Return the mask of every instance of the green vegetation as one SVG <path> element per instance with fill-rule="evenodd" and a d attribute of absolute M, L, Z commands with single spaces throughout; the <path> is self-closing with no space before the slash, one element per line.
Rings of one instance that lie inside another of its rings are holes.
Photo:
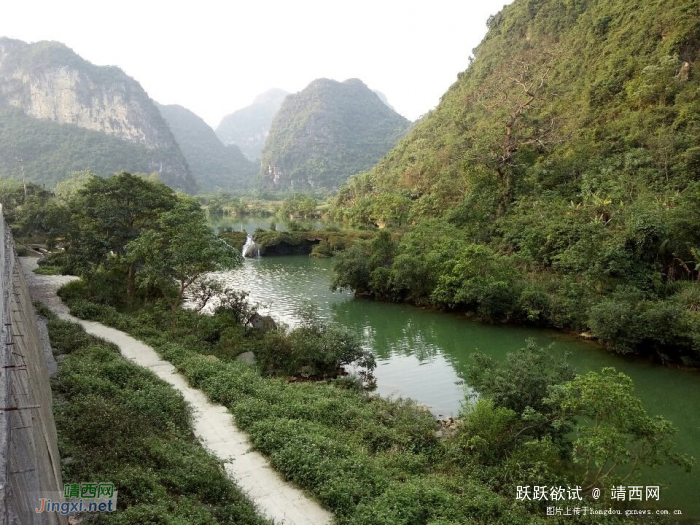
<path fill-rule="evenodd" d="M 318 202 L 313 198 L 307 195 L 296 193 L 287 199 L 285 199 L 279 213 L 284 217 L 295 218 L 299 217 L 307 219 L 317 215 Z"/>
<path fill-rule="evenodd" d="M 565 522 L 546 517 L 544 502 L 516 500 L 517 486 L 524 483 L 551 486 L 574 486 L 587 479 L 588 453 L 599 453 L 598 439 L 616 439 L 604 457 L 594 455 L 589 462 L 609 475 L 597 477 L 597 487 L 608 488 L 624 479 L 631 484 L 639 477 L 639 465 L 665 459 L 687 466 L 690 460 L 673 454 L 670 438 L 675 430 L 666 420 L 648 418 L 631 392 L 629 379 L 612 371 L 576 377 L 565 365 L 552 367 L 544 358 L 544 351 L 531 346 L 512 357 L 504 369 L 492 363 L 480 380 L 484 397 L 467 409 L 456 427 L 441 437 L 430 412 L 407 400 L 389 400 L 364 393 L 357 381 L 342 377 L 328 383 L 297 382 L 266 377 L 253 366 L 237 361 L 234 356 L 244 350 L 260 351 L 253 330 L 233 341 L 234 324 L 218 335 L 211 329 L 221 321 L 189 311 L 181 311 L 176 325 L 169 329 L 166 315 L 153 308 L 125 314 L 111 307 L 84 302 L 85 285 L 78 282 L 65 286 L 60 292 L 75 314 L 120 328 L 152 345 L 184 375 L 192 385 L 231 410 L 238 425 L 249 433 L 255 447 L 266 455 L 284 477 L 311 491 L 323 504 L 334 511 L 339 524 L 393 524 L 462 523 L 468 524 L 623 523 L 617 516 L 567 517 Z M 284 366 L 295 358 L 284 351 L 286 343 L 275 341 L 279 365 Z M 519 400 L 509 381 L 515 376 L 526 395 L 520 407 L 512 405 Z M 582 506 L 608 508 L 611 502 L 594 502 L 584 490 Z M 319 325 L 317 320 L 297 333 L 302 344 Z M 612 411 L 615 398 L 605 396 L 620 393 L 622 411 Z M 273 332 L 263 337 L 264 345 L 280 335 Z M 644 456 L 638 464 L 633 455 L 641 450 Z M 270 361 L 262 361 L 259 368 L 264 373 Z M 645 445 L 654 446 L 653 453 L 647 455 Z M 502 394 L 503 388 L 512 389 L 514 395 Z M 589 402 L 576 404 L 577 395 Z M 588 416 L 601 427 L 590 426 Z"/>
<path fill-rule="evenodd" d="M 60 266 L 47 265 L 43 265 L 37 267 L 33 272 L 39 275 L 61 275 L 63 270 Z M 17 256 L 26 256 L 26 254 L 22 255 L 18 253 Z"/>
<path fill-rule="evenodd" d="M 262 344 L 256 348 L 256 357 L 260 362 L 262 372 L 271 375 L 283 375 L 292 376 L 300 374 L 304 377 L 336 377 L 344 374 L 344 367 L 354 364 L 364 370 L 364 377 L 369 378 L 376 365 L 375 358 L 370 351 L 363 349 L 358 337 L 347 329 L 336 324 L 321 322 L 314 307 L 310 306 L 300 312 L 301 325 L 287 333 L 280 331 L 267 334 Z"/>
<path fill-rule="evenodd" d="M 546 501 L 516 500 L 518 486 L 525 484 L 551 487 L 580 485 L 586 507 L 609 508 L 610 500 L 595 501 L 588 495 L 591 483 L 605 490 L 618 483 L 639 481 L 639 467 L 673 462 L 686 467 L 691 461 L 674 453 L 671 438 L 675 431 L 667 420 L 649 418 L 633 394 L 630 379 L 611 370 L 577 377 L 565 364 L 549 364 L 542 349 L 529 348 L 509 358 L 503 367 L 479 357 L 474 380 L 482 394 L 477 403 L 470 399 L 460 422 L 441 431 L 428 411 L 410 401 L 381 399 L 366 392 L 365 383 L 371 384 L 374 359 L 347 330 L 321 321 L 309 311 L 300 327 L 288 332 L 271 327 L 253 328 L 256 306 L 248 304 L 244 293 L 198 278 L 204 270 L 193 253 L 214 251 L 210 261 L 225 265 L 229 252 L 215 253 L 223 245 L 200 225 L 204 219 L 193 200 L 173 195 L 169 189 L 126 174 L 109 179 L 90 178 L 68 198 L 68 211 L 74 199 L 83 212 L 69 214 L 70 235 L 65 252 L 49 257 L 49 262 L 79 269 L 85 278 L 62 287 L 59 293 L 75 315 L 119 328 L 152 345 L 197 388 L 228 408 L 281 475 L 311 492 L 335 513 L 337 524 L 432 524 L 437 523 L 510 524 L 565 523 L 545 517 Z M 393 257 L 396 240 L 386 231 L 370 241 L 358 241 L 355 246 L 369 246 L 382 257 L 369 257 L 368 263 L 377 270 Z M 99 374 L 100 366 L 119 369 L 119 385 L 137 384 L 136 390 L 148 392 L 136 375 L 120 369 L 101 351 L 87 367 Z M 153 470 L 140 471 L 132 464 L 130 480 L 147 478 L 147 494 L 166 496 L 153 479 L 171 479 Z M 66 387 L 82 388 L 85 382 L 112 393 L 79 366 Z M 85 335 L 70 333 L 56 347 L 91 345 Z M 358 378 L 341 375 L 342 367 L 352 362 L 365 366 L 365 375 Z M 191 282 L 192 311 L 179 308 L 185 280 Z M 602 523 L 598 515 L 566 517 L 566 523 Z M 239 361 L 237 357 L 250 350 L 257 357 L 255 366 Z M 170 513 L 179 498 L 155 500 Z M 162 421 L 150 415 L 150 403 L 136 419 Z M 170 412 L 160 395 L 157 403 L 164 419 Z M 133 395 L 109 395 L 116 402 L 127 402 Z M 215 305 L 211 316 L 198 313 L 209 304 Z M 489 253 L 483 255 L 484 266 L 494 265 Z M 115 211 L 111 199 L 126 203 Z M 129 403 L 124 414 L 140 410 Z M 609 515 L 607 523 L 623 522 Z M 89 437 L 93 427 L 80 429 Z M 132 275 L 136 285 L 129 296 Z M 103 444 L 108 435 L 94 440 Z"/>
<path fill-rule="evenodd" d="M 653 418 L 648 415 L 635 395 L 631 378 L 610 368 L 604 368 L 601 373 L 591 372 L 580 376 L 564 361 L 552 363 L 552 355 L 530 341 L 527 347 L 514 354 L 509 354 L 505 363 L 500 365 L 485 355 L 475 355 L 476 364 L 469 370 L 470 384 L 486 398 L 479 399 L 474 410 L 484 419 L 494 418 L 500 421 L 495 429 L 486 424 L 487 435 L 470 416 L 466 423 L 475 425 L 472 432 L 485 440 L 473 442 L 489 449 L 483 452 L 492 457 L 498 454 L 517 454 L 517 448 L 536 438 L 544 448 L 554 446 L 557 454 L 573 462 L 573 478 L 586 494 L 596 487 L 618 485 L 639 477 L 642 467 L 652 467 L 670 462 L 689 470 L 693 459 L 674 453 L 671 438 L 677 431 L 670 422 L 660 417 Z"/>
<path fill-rule="evenodd" d="M 247 159 L 236 145 L 225 146 L 219 139 L 211 128 L 199 117 L 185 108 L 175 105 L 158 105 L 159 109 L 169 126 L 187 162 L 191 172 L 200 190 L 207 192 L 218 190 L 234 190 L 248 189 L 255 183 L 258 169 L 256 165 Z"/>
<path fill-rule="evenodd" d="M 328 230 L 313 230 L 291 231 L 263 230 L 256 231 L 253 237 L 255 242 L 259 244 L 261 255 L 275 255 L 308 254 L 318 257 L 329 257 L 351 246 L 360 239 L 366 239 L 372 236 L 372 232 L 357 230 L 349 230 L 337 231 L 329 228 Z M 246 243 L 246 232 L 222 231 L 219 235 L 233 246 L 240 249 Z"/>
<path fill-rule="evenodd" d="M 209 227 L 198 203 L 190 197 L 175 194 L 169 187 L 126 173 L 105 179 L 89 174 L 73 186 L 59 188 L 58 196 L 47 203 L 41 215 L 47 217 L 53 229 L 45 230 L 51 244 L 61 240 L 65 251 L 54 253 L 48 263 L 85 278 L 89 298 L 102 302 L 133 306 L 160 296 L 169 304 L 173 317 L 186 292 L 206 273 L 234 267 L 241 262 L 240 252 L 215 235 Z"/>
<path fill-rule="evenodd" d="M 0 108 L 0 157 L 5 159 L 0 165 L 0 177 L 11 178 L 24 178 L 35 183 L 52 187 L 69 176 L 73 172 L 87 170 L 102 174 L 111 174 L 123 171 L 150 173 L 159 166 L 154 162 L 154 152 L 141 145 L 131 143 L 94 131 L 83 129 L 71 124 L 60 124 L 23 115 L 20 110 L 9 108 Z M 190 189 L 194 187 L 185 188 L 166 178 L 175 188 Z"/>
<path fill-rule="evenodd" d="M 693 1 L 645 2 L 631 12 L 620 0 L 563 3 L 550 0 L 516 0 L 490 19 L 488 35 L 475 50 L 473 62 L 432 111 L 373 169 L 350 180 L 339 192 L 331 216 L 357 226 L 384 225 L 404 234 L 398 242 L 357 243 L 338 266 L 337 284 L 377 298 L 469 312 L 483 319 L 545 325 L 572 331 L 590 331 L 617 352 L 644 354 L 697 366 L 700 362 L 700 316 L 696 300 L 700 293 L 700 182 L 698 176 L 700 80 L 694 69 L 700 49 L 700 31 Z"/>
<path fill-rule="evenodd" d="M 169 305 L 174 317 L 176 309 L 181 306 L 184 295 L 192 285 L 203 278 L 206 273 L 230 269 L 240 264 L 241 257 L 238 251 L 213 233 L 205 221 L 198 205 L 192 200 L 181 200 L 174 208 L 161 214 L 157 219 L 157 223 L 126 245 L 126 258 L 132 269 L 135 265 L 136 281 L 141 288 L 158 290 Z"/>
<path fill-rule="evenodd" d="M 49 333 L 54 351 L 61 356 L 58 375 L 52 385 L 60 453 L 63 460 L 63 480 L 66 484 L 90 480 L 110 480 L 119 492 L 117 512 L 101 514 L 90 523 L 109 524 L 157 523 L 164 525 L 195 523 L 202 525 L 235 524 L 261 525 L 269 522 L 256 515 L 254 507 L 226 476 L 222 465 L 205 451 L 196 441 L 191 424 L 189 409 L 181 396 L 151 372 L 133 364 L 121 357 L 115 346 L 86 334 L 78 325 L 62 321 L 45 311 L 44 315 L 50 315 Z"/>
<path fill-rule="evenodd" d="M 191 296 L 198 304 L 197 311 L 202 311 L 210 301 L 215 305 L 213 316 L 204 318 L 209 322 L 205 340 L 218 343 L 218 351 L 234 357 L 247 349 L 255 349 L 265 370 L 272 374 L 333 377 L 341 373 L 343 366 L 359 360 L 370 372 L 374 365 L 373 359 L 350 334 L 338 327 L 317 322 L 309 315 L 307 325 L 287 334 L 282 331 L 269 334 L 248 330 L 248 325 L 256 314 L 255 308 L 247 304 L 245 295 L 220 285 L 205 274 L 232 268 L 241 263 L 240 247 L 229 244 L 225 238 L 241 243 L 240 234 L 230 232 L 218 237 L 210 228 L 198 203 L 192 198 L 174 193 L 170 188 L 127 173 L 106 179 L 83 173 L 60 185 L 54 198 L 44 195 L 43 206 L 34 205 L 32 214 L 46 217 L 52 229 L 41 230 L 52 244 L 60 241 L 65 249 L 52 253 L 40 266 L 40 273 L 68 272 L 83 277 L 78 294 L 81 303 L 74 308 L 89 316 L 97 304 L 129 311 L 144 309 L 160 314 L 167 310 L 168 330 L 175 330 L 182 316 L 189 316 L 187 324 L 202 325 L 202 317 L 193 312 L 182 312 L 181 307 L 186 296 Z M 24 217 L 22 204 L 23 186 L 11 185 L 5 196 L 20 219 Z M 340 233 L 325 234 L 327 240 Z M 346 238 L 342 237 L 333 243 L 341 243 Z"/>
<path fill-rule="evenodd" d="M 261 179 L 265 187 L 301 190 L 319 188 L 336 189 L 351 175 L 367 169 L 376 163 L 408 130 L 409 122 L 391 109 L 373 92 L 359 80 L 351 79 L 341 83 L 326 79 L 320 79 L 313 82 L 301 92 L 287 96 L 272 123 L 261 159 Z"/>
<path fill-rule="evenodd" d="M 0 178 L 0 202 L 3 214 L 12 231 L 14 237 L 22 242 L 31 242 L 37 238 L 44 240 L 49 231 L 53 230 L 52 219 L 49 211 L 52 194 L 43 188 L 35 184 L 14 179 L 8 179 Z"/>
<path fill-rule="evenodd" d="M 263 217 L 271 217 L 277 214 L 282 204 L 282 197 L 257 191 L 233 192 L 219 190 L 211 193 L 198 194 L 196 198 L 205 209 L 209 218 L 214 221 L 227 217 L 242 217 L 246 216 Z"/>

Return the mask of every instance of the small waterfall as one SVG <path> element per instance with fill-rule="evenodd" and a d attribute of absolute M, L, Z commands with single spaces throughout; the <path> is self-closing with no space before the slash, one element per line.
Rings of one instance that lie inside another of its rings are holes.
<path fill-rule="evenodd" d="M 256 257 L 260 257 L 260 246 L 254 242 L 252 234 L 247 234 L 246 242 L 242 249 L 242 253 L 243 257 L 247 257 L 249 258 Z"/>

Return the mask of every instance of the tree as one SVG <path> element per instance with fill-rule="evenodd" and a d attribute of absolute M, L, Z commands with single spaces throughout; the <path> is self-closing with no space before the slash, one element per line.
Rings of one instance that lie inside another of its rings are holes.
<path fill-rule="evenodd" d="M 94 179 L 100 178 L 97 175 L 88 171 L 72 172 L 69 177 L 57 183 L 54 189 L 54 196 L 65 202 L 67 202 L 80 191 L 85 189 L 89 184 L 94 183 Z"/>
<path fill-rule="evenodd" d="M 538 411 L 543 411 L 549 409 L 544 402 L 550 386 L 561 384 L 574 378 L 574 370 L 565 359 L 556 359 L 550 350 L 538 346 L 531 338 L 523 349 L 508 354 L 504 363 L 498 365 L 491 357 L 478 353 L 473 355 L 475 365 L 470 366 L 468 370 L 470 383 L 479 393 L 493 398 L 496 405 L 511 409 L 520 415 L 529 407 Z"/>
<path fill-rule="evenodd" d="M 299 326 L 287 334 L 277 331 L 267 332 L 264 344 L 256 350 L 256 355 L 265 373 L 280 375 L 298 375 L 317 377 L 335 377 L 342 371 L 342 367 L 353 364 L 363 369 L 359 376 L 371 384 L 372 380 L 372 372 L 376 366 L 375 358 L 372 352 L 362 347 L 361 341 L 354 333 L 345 327 L 320 319 L 316 307 L 309 304 L 299 308 L 296 312 L 301 322 Z"/>
<path fill-rule="evenodd" d="M 514 456 L 526 458 L 533 446 L 544 453 L 553 444 L 558 453 L 547 461 L 553 472 L 568 472 L 567 477 L 581 486 L 584 494 L 596 487 L 601 488 L 634 480 L 642 467 L 654 467 L 670 462 L 689 469 L 693 459 L 675 453 L 672 437 L 677 431 L 670 422 L 660 417 L 651 417 L 643 407 L 640 399 L 635 395 L 632 381 L 629 377 L 610 368 L 575 376 L 565 361 L 553 359 L 550 353 L 528 341 L 528 347 L 507 356 L 505 364 L 498 364 L 484 355 L 476 355 L 476 365 L 469 368 L 470 383 L 482 396 L 464 415 L 466 422 L 459 440 L 461 447 L 490 464 L 501 463 Z"/>
<path fill-rule="evenodd" d="M 287 218 L 293 218 L 299 216 L 307 219 L 313 215 L 317 207 L 318 203 L 315 199 L 303 194 L 297 193 L 287 199 L 285 199 L 280 210 L 281 215 Z"/>
<path fill-rule="evenodd" d="M 548 349 L 537 346 L 534 340 L 528 340 L 526 347 L 508 354 L 504 363 L 499 364 L 486 355 L 477 353 L 473 357 L 476 364 L 469 367 L 468 372 L 470 385 L 481 395 L 491 399 L 496 407 L 511 410 L 516 418 L 520 419 L 516 431 L 518 435 L 540 438 L 548 434 L 560 447 L 569 428 L 562 419 L 554 417 L 552 407 L 545 402 L 550 388 L 564 383 L 574 378 L 574 370 L 565 359 L 556 359 Z M 556 418 L 557 426 L 552 424 Z"/>
<path fill-rule="evenodd" d="M 153 184 L 137 176 L 125 172 L 106 179 L 94 176 L 86 181 L 81 182 L 82 186 L 69 200 L 71 219 L 67 237 L 69 265 L 89 282 L 96 271 L 109 261 L 114 268 L 118 268 L 126 262 L 126 267 L 122 269 L 127 275 L 127 297 L 133 297 L 135 282 L 135 268 L 132 261 L 125 261 L 126 246 L 154 224 L 161 213 L 173 209 L 177 200 L 175 193 L 169 188 L 160 184 Z"/>
<path fill-rule="evenodd" d="M 495 173 L 499 191 L 498 217 L 502 216 L 515 198 L 515 176 L 522 167 L 524 159 L 521 150 L 533 150 L 546 151 L 551 145 L 564 141 L 564 137 L 559 132 L 560 124 L 554 116 L 537 116 L 538 109 L 545 101 L 550 102 L 553 96 L 549 91 L 548 80 L 559 51 L 529 50 L 502 64 L 496 77 L 500 80 L 498 84 L 485 83 L 471 95 L 470 105 L 481 106 L 485 112 L 477 122 L 464 121 L 461 125 L 469 138 L 470 148 L 466 154 L 467 162 Z"/>
<path fill-rule="evenodd" d="M 568 421 L 575 419 L 577 423 L 572 439 L 573 459 L 580 469 L 578 483 L 586 492 L 610 483 L 624 483 L 638 475 L 643 466 L 654 467 L 669 462 L 689 469 L 693 459 L 675 453 L 671 437 L 678 431 L 669 421 L 659 416 L 651 417 L 643 407 L 640 399 L 635 396 L 632 379 L 622 373 L 616 373 L 615 368 L 604 368 L 600 373 L 592 372 L 578 376 L 569 382 L 551 387 L 546 403 L 556 411 L 559 421 Z"/>
<path fill-rule="evenodd" d="M 359 295 L 365 294 L 370 292 L 369 284 L 372 268 L 370 264 L 371 250 L 371 244 L 367 241 L 359 240 L 338 255 L 333 265 L 334 275 L 331 285 L 331 289 L 336 290 L 342 290 L 346 289 L 353 290 Z"/>
<path fill-rule="evenodd" d="M 186 291 L 206 273 L 234 268 L 242 262 L 241 254 L 223 240 L 216 236 L 209 226 L 197 202 L 190 198 L 182 196 L 174 208 L 161 214 L 151 229 L 147 230 L 127 245 L 128 261 L 137 267 L 136 279 L 141 287 L 153 287 L 159 290 L 169 305 L 173 316 L 180 305 Z"/>

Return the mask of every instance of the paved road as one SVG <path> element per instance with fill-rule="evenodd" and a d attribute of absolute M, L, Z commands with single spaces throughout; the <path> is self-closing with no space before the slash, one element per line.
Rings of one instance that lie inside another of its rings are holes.
<path fill-rule="evenodd" d="M 169 362 L 161 360 L 154 349 L 120 331 L 95 322 L 81 320 L 70 315 L 68 309 L 56 294 L 58 288 L 76 278 L 69 276 L 46 276 L 34 274 L 33 270 L 36 266 L 36 258 L 24 257 L 20 259 L 33 300 L 42 302 L 61 318 L 82 325 L 86 332 L 116 344 L 124 357 L 139 365 L 149 369 L 180 392 L 192 408 L 194 431 L 205 448 L 224 461 L 227 474 L 249 497 L 257 506 L 260 512 L 278 524 L 289 525 L 325 525 L 331 523 L 332 515 L 297 488 L 283 481 L 262 455 L 252 450 L 246 435 L 235 426 L 232 416 L 225 407 L 210 403 L 202 392 L 189 386 L 186 381 Z"/>

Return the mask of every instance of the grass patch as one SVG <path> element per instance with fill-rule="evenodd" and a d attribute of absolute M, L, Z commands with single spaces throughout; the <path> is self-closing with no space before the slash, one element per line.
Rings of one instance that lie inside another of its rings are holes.
<path fill-rule="evenodd" d="M 47 265 L 43 266 L 39 266 L 34 269 L 34 273 L 40 275 L 62 275 L 62 267 Z"/>

